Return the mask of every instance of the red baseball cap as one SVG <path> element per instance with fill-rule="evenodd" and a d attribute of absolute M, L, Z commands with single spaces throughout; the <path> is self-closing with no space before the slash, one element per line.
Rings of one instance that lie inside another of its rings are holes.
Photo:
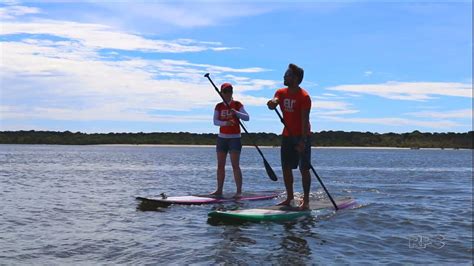
<path fill-rule="evenodd" d="M 221 91 L 228 90 L 232 91 L 233 89 L 232 85 L 229 83 L 223 83 L 221 86 Z"/>

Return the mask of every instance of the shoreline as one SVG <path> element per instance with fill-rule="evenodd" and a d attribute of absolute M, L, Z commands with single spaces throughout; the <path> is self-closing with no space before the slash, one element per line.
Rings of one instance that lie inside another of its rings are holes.
<path fill-rule="evenodd" d="M 0 131 L 0 143 L 11 144 L 40 144 L 63 145 L 122 145 L 133 146 L 137 145 L 146 146 L 191 147 L 214 147 L 217 138 L 217 134 L 201 134 L 185 132 L 175 133 L 171 132 L 165 133 L 107 133 L 88 134 L 79 132 L 31 131 Z M 424 133 L 417 131 L 402 134 L 390 133 L 382 134 L 367 132 L 322 131 L 312 133 L 313 137 L 318 140 L 313 142 L 314 148 L 349 149 L 413 149 L 413 150 L 430 148 L 449 149 L 473 149 L 472 140 L 474 135 L 474 131 L 462 133 Z M 247 146 L 252 146 L 256 143 L 266 149 L 281 146 L 281 135 L 261 132 L 259 133 L 251 133 L 242 137 L 242 143 Z"/>
<path fill-rule="evenodd" d="M 171 144 L 29 144 L 7 143 L 0 143 L 0 145 L 41 145 L 64 146 L 87 146 L 120 147 L 159 147 L 182 148 L 215 148 L 215 145 L 211 145 Z M 368 149 L 377 150 L 440 150 L 472 150 L 467 148 L 425 148 L 421 147 L 417 148 L 403 147 L 384 147 L 376 146 L 372 147 L 364 146 L 312 146 L 311 149 L 341 149 L 370 150 Z M 279 149 L 281 146 L 269 146 L 259 145 L 258 147 L 262 149 Z M 255 147 L 252 145 L 243 145 L 242 147 L 247 149 Z"/>
<path fill-rule="evenodd" d="M 178 144 L 97 144 L 92 146 L 119 146 L 128 147 L 132 146 L 149 147 L 172 147 L 193 148 L 214 148 L 216 145 L 192 145 L 182 144 L 184 145 Z M 361 150 L 370 149 L 383 150 L 381 149 L 400 150 L 411 150 L 413 148 L 405 147 L 384 147 L 376 146 L 372 147 L 362 146 L 312 146 L 311 149 L 357 149 Z M 468 149 L 440 148 L 439 148 L 418 148 L 413 150 L 470 150 Z M 280 146 L 259 146 L 257 147 L 267 149 L 280 148 Z M 243 145 L 242 148 L 254 148 L 254 146 L 250 145 Z"/>

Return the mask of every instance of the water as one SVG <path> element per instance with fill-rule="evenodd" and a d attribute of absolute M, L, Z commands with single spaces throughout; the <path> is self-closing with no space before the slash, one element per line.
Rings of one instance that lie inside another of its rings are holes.
<path fill-rule="evenodd" d="M 207 213 L 217 206 L 173 206 L 155 211 L 140 211 L 135 196 L 153 196 L 165 191 L 169 196 L 211 192 L 215 187 L 215 156 L 213 147 L 105 146 L 0 145 L 0 264 L 183 264 L 316 264 L 339 263 L 343 264 L 390 263 L 415 264 L 419 263 L 472 264 L 472 151 L 456 150 L 332 149 L 313 149 L 313 164 L 333 196 L 354 196 L 360 204 L 358 208 L 308 217 L 287 223 L 249 223 L 237 225 L 214 224 L 207 221 Z M 243 148 L 241 163 L 244 177 L 244 190 L 283 189 L 282 177 L 275 183 L 266 176 L 261 159 L 254 148 Z M 279 176 L 279 148 L 269 148 L 262 150 Z M 275 204 L 279 199 L 244 203 L 240 207 L 249 207 Z M 225 188 L 227 192 L 235 191 L 234 183 L 228 170 Z M 316 198 L 324 195 L 314 177 L 312 191 Z M 298 173 L 295 177 L 295 191 L 301 191 L 301 180 Z M 217 207 L 233 208 L 235 203 Z"/>

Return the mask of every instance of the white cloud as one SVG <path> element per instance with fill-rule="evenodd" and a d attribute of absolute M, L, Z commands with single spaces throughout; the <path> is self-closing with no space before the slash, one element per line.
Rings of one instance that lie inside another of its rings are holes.
<path fill-rule="evenodd" d="M 226 73 L 258 73 L 266 70 L 258 67 L 240 68 L 193 63 L 183 60 L 150 60 L 122 57 L 120 52 L 111 51 L 101 55 L 98 51 L 106 49 L 167 53 L 198 52 L 207 50 L 220 51 L 240 48 L 223 46 L 221 42 L 209 41 L 200 41 L 183 38 L 171 41 L 166 41 L 147 38 L 98 23 L 84 23 L 57 20 L 35 19 L 28 22 L 2 21 L 2 35 L 29 34 L 22 40 L 1 42 L 2 58 L 2 107 L 1 114 L 3 118 L 21 119 L 36 118 L 67 120 L 115 120 L 154 121 L 166 119 L 177 122 L 186 120 L 186 116 L 156 116 L 157 110 L 188 111 L 192 109 L 213 105 L 219 98 L 202 74 L 209 72 L 215 75 L 215 82 L 234 81 L 233 77 L 246 81 L 238 84 L 239 93 L 251 90 L 256 90 L 273 85 L 274 81 L 233 76 Z M 213 16 L 201 16 L 199 11 L 185 6 L 162 4 L 153 5 L 127 4 L 127 15 L 138 9 L 140 16 L 148 14 L 153 17 L 172 18 L 185 26 L 198 26 L 200 22 L 192 22 L 193 18 L 218 18 L 223 12 Z M 39 13 L 40 9 L 16 6 L 8 6 L 1 9 L 3 17 Z M 245 16 L 260 11 L 239 9 L 224 17 Z M 248 96 L 248 105 L 260 103 L 262 98 Z M 172 12 L 180 12 L 183 16 L 172 16 Z M 210 12 L 212 8 L 200 7 Z M 198 118 L 192 115 L 188 121 Z M 160 8 L 164 6 L 169 7 L 174 10 Z M 10 107 L 13 102 L 17 108 Z"/>
<path fill-rule="evenodd" d="M 93 120 L 98 121 L 122 121 L 126 122 L 130 121 L 151 122 L 172 122 L 176 123 L 183 122 L 207 122 L 211 120 L 211 115 L 175 115 L 153 114 L 146 114 L 142 112 L 134 112 L 130 110 L 125 111 L 121 109 L 121 105 L 108 104 L 97 108 L 80 110 L 67 108 L 34 107 L 30 109 L 26 109 L 25 107 L 11 106 L 2 106 L 0 109 L 0 117 L 3 119 L 14 119 L 18 120 L 27 119 L 36 119 L 59 120 L 89 121 Z"/>
<path fill-rule="evenodd" d="M 169 66 L 175 66 L 196 67 L 203 68 L 209 70 L 210 72 L 217 73 L 229 72 L 238 73 L 256 73 L 266 71 L 268 70 L 261 68 L 257 67 L 249 68 L 242 68 L 240 69 L 228 67 L 217 66 L 206 64 L 199 64 L 191 63 L 187 61 L 183 60 L 161 60 L 161 62 L 168 65 Z"/>
<path fill-rule="evenodd" d="M 321 95 L 325 96 L 330 97 L 340 97 L 338 95 L 330 93 L 324 93 Z"/>
<path fill-rule="evenodd" d="M 312 108 L 315 109 L 334 109 L 341 110 L 348 109 L 349 105 L 348 103 L 339 101 L 329 101 L 315 100 L 317 101 L 313 101 Z"/>
<path fill-rule="evenodd" d="M 175 2 L 169 3 L 162 1 L 150 3 L 141 1 L 133 4 L 126 3 L 114 2 L 110 3 L 98 2 L 92 4 L 108 10 L 108 13 L 116 13 L 127 14 L 122 18 L 131 23 L 138 18 L 142 21 L 157 23 L 185 28 L 191 28 L 218 25 L 235 18 L 245 17 L 258 15 L 266 13 L 274 9 L 271 5 L 257 4 L 249 2 L 247 3 L 231 1 L 213 1 L 209 2 L 197 1 Z"/>
<path fill-rule="evenodd" d="M 4 3 L 9 5 L 1 7 L 0 8 L 0 19 L 3 20 L 8 20 L 13 19 L 17 17 L 26 15 L 31 14 L 37 14 L 41 12 L 38 8 L 32 7 L 23 6 L 19 5 L 18 6 L 16 2 L 12 2 L 8 3 Z"/>
<path fill-rule="evenodd" d="M 346 110 L 340 110 L 324 111 L 320 111 L 318 110 L 314 113 L 319 117 L 334 116 L 352 114 L 357 113 L 360 111 L 358 110 L 352 109 L 348 109 Z"/>
<path fill-rule="evenodd" d="M 34 22 L 6 22 L 2 23 L 2 35 L 13 34 L 40 34 L 51 35 L 72 40 L 92 49 L 112 49 L 140 51 L 172 53 L 199 52 L 207 50 L 227 50 L 236 48 L 224 47 L 219 47 L 220 43 L 206 42 L 202 42 L 186 39 L 180 39 L 173 41 L 167 41 L 144 38 L 138 35 L 119 31 L 106 25 L 81 23 L 66 21 L 42 20 L 38 20 Z"/>
<path fill-rule="evenodd" d="M 315 100 L 312 105 L 312 109 L 314 110 L 316 116 L 321 117 L 337 115 L 351 114 L 358 113 L 359 111 L 353 108 L 351 104 L 341 101 L 331 101 L 319 100 Z"/>
<path fill-rule="evenodd" d="M 468 118 L 472 119 L 473 115 L 473 110 L 471 109 L 462 109 L 458 110 L 454 110 L 438 112 L 436 111 L 424 111 L 408 113 L 406 114 L 409 115 L 417 117 L 436 118 L 440 119 L 457 118 Z"/>
<path fill-rule="evenodd" d="M 187 111 L 197 108 L 212 106 L 220 99 L 203 75 L 207 72 L 218 73 L 254 73 L 264 71 L 260 68 L 234 68 L 204 64 L 194 64 L 187 61 L 169 60 L 149 60 L 133 58 L 127 58 L 118 61 L 114 60 L 104 61 L 95 48 L 86 46 L 73 40 L 67 41 L 38 40 L 29 38 L 19 42 L 1 42 L 2 56 L 2 69 L 0 76 L 2 83 L 2 106 L 17 106 L 17 108 L 1 109 L 2 118 L 18 119 L 39 118 L 62 120 L 88 120 L 117 119 L 143 121 L 190 121 L 199 117 L 191 116 L 156 116 L 157 110 L 174 110 Z M 272 84 L 272 81 L 239 77 L 246 82 L 238 86 L 239 93 Z M 261 99 L 249 96 L 247 105 L 260 104 Z"/>
<path fill-rule="evenodd" d="M 234 90 L 237 92 L 255 91 L 265 89 L 270 89 L 275 90 L 281 82 L 273 80 L 258 79 L 254 79 L 247 77 L 231 75 L 232 74 L 227 74 L 217 80 L 220 82 L 229 82 L 234 84 Z"/>
<path fill-rule="evenodd" d="M 368 94 L 390 99 L 421 101 L 431 99 L 436 95 L 443 96 L 466 97 L 472 97 L 472 85 L 467 83 L 441 82 L 392 82 L 394 81 L 381 84 L 371 84 L 349 85 L 341 85 L 327 88 L 327 90 L 340 91 L 363 94 Z"/>
<path fill-rule="evenodd" d="M 76 55 L 72 56 L 61 48 L 35 46 L 30 44 L 3 43 L 2 48 L 4 52 L 2 78 L 5 82 L 5 89 L 1 89 L 5 99 L 23 96 L 25 101 L 33 96 L 39 98 L 37 102 L 41 105 L 41 99 L 49 99 L 53 97 L 59 102 L 74 98 L 79 102 L 84 101 L 90 106 L 101 106 L 106 101 L 115 101 L 119 100 L 124 109 L 134 105 L 153 109 L 186 110 L 211 102 L 213 98 L 207 93 L 197 93 L 197 91 L 206 91 L 210 88 L 203 82 L 195 84 L 177 79 L 155 80 L 153 72 L 147 71 L 147 67 L 153 68 L 153 64 L 149 67 L 144 60 L 114 61 L 107 62 L 95 60 L 94 56 L 89 57 Z M 86 55 L 88 51 L 79 51 L 79 54 Z M 24 88 L 23 93 L 18 89 Z"/>
<path fill-rule="evenodd" d="M 399 118 L 395 117 L 375 118 L 349 118 L 332 116 L 328 116 L 324 118 L 327 120 L 344 123 L 368 124 L 372 124 L 388 126 L 393 127 L 412 126 L 416 128 L 426 128 L 447 129 L 464 125 L 460 124 L 456 122 L 446 120 L 430 121 L 425 121 L 410 119 Z"/>
<path fill-rule="evenodd" d="M 268 103 L 269 98 L 259 97 L 237 93 L 236 93 L 234 97 L 236 100 L 243 101 L 241 102 L 245 105 L 243 106 L 266 106 L 267 101 Z"/>

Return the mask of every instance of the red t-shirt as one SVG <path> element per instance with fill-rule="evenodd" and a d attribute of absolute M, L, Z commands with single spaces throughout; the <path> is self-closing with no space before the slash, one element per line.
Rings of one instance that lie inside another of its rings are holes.
<path fill-rule="evenodd" d="M 238 134 L 241 132 L 239 122 L 236 117 L 237 116 L 233 115 L 231 111 L 224 102 L 223 102 L 216 104 L 215 110 L 218 111 L 219 115 L 219 120 L 223 121 L 227 121 L 232 120 L 236 123 L 232 126 L 220 126 L 220 131 L 218 132 L 225 134 Z M 243 104 L 238 101 L 231 101 L 229 105 L 233 109 L 238 110 L 236 111 L 240 110 L 243 105 Z"/>
<path fill-rule="evenodd" d="M 276 91 L 275 97 L 279 99 L 279 104 L 281 109 L 283 113 L 283 117 L 286 125 L 290 130 L 285 127 L 283 131 L 283 136 L 292 136 L 302 136 L 302 116 L 301 114 L 302 110 L 307 110 L 311 108 L 311 99 L 308 93 L 302 88 L 296 92 L 290 92 L 288 88 L 281 88 Z M 308 123 L 306 135 L 310 135 L 311 133 L 310 124 L 308 119 Z"/>

